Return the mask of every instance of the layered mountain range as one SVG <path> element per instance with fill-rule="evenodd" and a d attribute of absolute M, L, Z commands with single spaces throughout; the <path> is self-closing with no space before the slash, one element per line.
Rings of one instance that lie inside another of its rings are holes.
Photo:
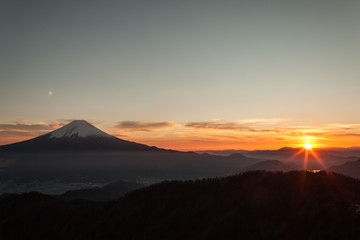
<path fill-rule="evenodd" d="M 258 159 L 248 158 L 240 154 L 225 157 L 206 154 L 199 154 L 192 152 L 181 152 L 153 147 L 117 138 L 102 131 L 84 120 L 75 120 L 59 129 L 29 140 L 0 147 L 0 192 L 11 192 L 38 191 L 53 194 L 60 194 L 68 190 L 76 189 L 80 186 L 87 188 L 93 186 L 101 186 L 105 184 L 122 180 L 141 183 L 145 185 L 171 179 L 189 179 L 230 175 L 238 172 L 242 169 L 259 161 Z M 8 182 L 15 182 L 15 184 L 9 186 Z M 64 189 L 64 184 L 70 187 Z M 46 183 L 45 187 L 40 183 Z"/>
<path fill-rule="evenodd" d="M 283 148 L 278 150 L 248 151 L 241 150 L 237 151 L 197 153 L 193 152 L 182 152 L 154 147 L 117 138 L 102 131 L 84 120 L 75 120 L 56 130 L 32 139 L 8 145 L 0 146 L 0 193 L 10 192 L 38 191 L 53 194 L 60 194 L 69 190 L 103 185 L 121 180 L 147 185 L 165 180 L 184 179 L 194 179 L 232 175 L 240 172 L 258 170 L 283 171 L 300 170 L 304 168 L 304 154 L 297 154 L 302 149 L 290 148 Z M 317 158 L 309 156 L 307 169 L 327 169 L 360 178 L 360 151 L 354 149 L 324 149 L 316 150 L 317 157 L 322 160 L 320 164 Z"/>

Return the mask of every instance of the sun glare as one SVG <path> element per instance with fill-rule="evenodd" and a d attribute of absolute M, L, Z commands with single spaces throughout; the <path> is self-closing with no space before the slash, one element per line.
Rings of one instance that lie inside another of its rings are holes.
<path fill-rule="evenodd" d="M 304 148 L 309 150 L 312 149 L 313 146 L 314 145 L 308 142 L 306 142 L 303 146 Z"/>

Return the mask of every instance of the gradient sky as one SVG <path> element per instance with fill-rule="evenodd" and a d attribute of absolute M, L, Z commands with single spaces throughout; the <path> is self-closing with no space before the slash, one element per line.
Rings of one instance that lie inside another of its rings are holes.
<path fill-rule="evenodd" d="M 225 149 L 259 149 L 298 145 L 307 139 L 315 142 L 320 146 L 351 146 L 360 145 L 360 112 L 357 107 L 360 100 L 360 1 L 311 0 L 293 1 L 289 0 L 209 1 L 159 1 L 143 0 L 133 1 L 103 1 L 0 0 L 0 145 L 30 138 L 58 127 L 73 119 L 86 119 L 105 131 L 126 139 L 158 146 L 182 150 Z"/>

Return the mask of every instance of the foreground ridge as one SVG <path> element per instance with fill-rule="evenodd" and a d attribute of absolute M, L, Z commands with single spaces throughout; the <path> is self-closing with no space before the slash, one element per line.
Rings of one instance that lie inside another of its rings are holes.
<path fill-rule="evenodd" d="M 3 239 L 21 239 L 30 235 L 36 238 L 51 238 L 64 239 L 65 237 L 87 239 L 249 239 L 358 239 L 360 230 L 357 226 L 360 222 L 356 204 L 360 203 L 360 181 L 336 174 L 323 172 L 315 173 L 296 171 L 286 173 L 257 171 L 224 178 L 217 178 L 183 182 L 179 181 L 165 182 L 132 192 L 118 200 L 102 204 L 87 202 L 64 202 L 48 196 L 33 193 L 16 196 L 10 196 L 0 199 L 0 234 Z M 17 228 L 21 222 L 22 228 Z"/>

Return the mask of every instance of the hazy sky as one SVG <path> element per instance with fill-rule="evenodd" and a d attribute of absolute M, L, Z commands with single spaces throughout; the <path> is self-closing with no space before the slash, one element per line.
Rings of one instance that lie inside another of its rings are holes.
<path fill-rule="evenodd" d="M 69 119 L 84 119 L 95 122 L 101 129 L 124 138 L 154 145 L 179 149 L 272 148 L 297 144 L 298 139 L 312 137 L 325 146 L 336 145 L 347 146 L 360 145 L 360 112 L 357 107 L 360 101 L 360 1 L 330 0 L 274 1 L 270 0 L 228 1 L 153 1 L 149 0 L 115 1 L 50 1 L 0 0 L 0 145 L 31 137 L 63 124 Z"/>

